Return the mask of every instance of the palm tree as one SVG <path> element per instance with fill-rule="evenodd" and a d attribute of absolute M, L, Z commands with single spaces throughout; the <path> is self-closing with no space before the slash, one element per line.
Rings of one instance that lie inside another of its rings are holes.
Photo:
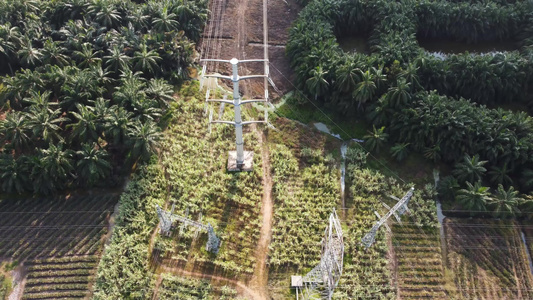
<path fill-rule="evenodd" d="M 81 142 L 97 142 L 98 140 L 97 124 L 96 117 L 94 113 L 94 108 L 90 106 L 82 105 L 78 103 L 76 105 L 78 112 L 72 110 L 71 113 L 74 117 L 74 123 L 68 125 L 67 127 L 72 129 L 71 133 L 74 139 L 76 139 Z"/>
<path fill-rule="evenodd" d="M 143 72 L 145 74 L 155 74 L 159 68 L 158 63 L 161 59 L 158 53 L 153 50 L 148 50 L 146 44 L 141 44 L 139 47 L 139 51 L 136 51 L 132 60 L 135 70 Z"/>
<path fill-rule="evenodd" d="M 55 42 L 49 39 L 44 42 L 44 49 L 42 50 L 43 58 L 43 63 L 51 65 L 57 65 L 61 67 L 65 66 L 70 64 L 69 59 L 64 53 L 66 49 L 60 46 L 58 42 Z"/>
<path fill-rule="evenodd" d="M 481 186 L 481 182 L 477 181 L 473 186 L 470 182 L 466 182 L 467 187 L 463 189 L 460 189 L 457 193 L 456 199 L 466 210 L 470 210 L 472 214 L 476 212 L 481 212 L 486 210 L 486 206 L 491 200 L 489 189 L 488 187 Z"/>
<path fill-rule="evenodd" d="M 49 145 L 48 149 L 42 149 L 40 158 L 43 163 L 44 171 L 49 177 L 49 179 L 53 181 L 57 187 L 62 188 L 73 176 L 72 171 L 73 173 L 74 167 L 72 158 L 73 156 L 73 151 L 68 149 L 63 151 L 64 144 L 60 142 L 57 146 L 53 144 Z"/>
<path fill-rule="evenodd" d="M 71 111 L 75 109 L 75 105 L 78 103 L 87 105 L 90 100 L 102 97 L 105 90 L 103 86 L 99 84 L 99 80 L 91 70 L 87 69 L 83 69 L 73 74 L 69 77 L 61 88 L 61 93 L 63 96 L 60 104 L 65 111 Z"/>
<path fill-rule="evenodd" d="M 30 180 L 32 183 L 31 187 L 32 187 L 34 193 L 39 194 L 49 194 L 53 192 L 57 189 L 56 181 L 51 178 L 50 177 L 47 171 L 47 165 L 44 160 L 42 160 L 40 156 L 32 156 L 28 158 L 28 166 L 31 170 L 30 176 Z"/>
<path fill-rule="evenodd" d="M 101 60 L 100 56 L 102 51 L 98 50 L 99 51 L 94 51 L 92 45 L 89 43 L 85 43 L 81 45 L 81 50 L 79 51 L 74 51 L 73 53 L 74 57 L 76 57 L 78 61 L 78 65 L 80 68 L 84 68 L 98 64 Z"/>
<path fill-rule="evenodd" d="M 28 186 L 29 182 L 27 165 L 25 162 L 25 157 L 21 156 L 17 159 L 10 155 L 5 155 L 0 155 L 0 179 L 2 190 L 7 193 L 15 192 L 20 193 L 24 192 Z"/>
<path fill-rule="evenodd" d="M 311 76 L 306 82 L 306 87 L 310 93 L 315 95 L 315 99 L 325 94 L 328 90 L 329 84 L 325 77 L 327 75 L 327 71 L 324 71 L 322 66 L 320 65 L 314 69 L 309 72 Z"/>
<path fill-rule="evenodd" d="M 41 74 L 28 69 L 24 69 L 14 75 L 13 77 L 9 76 L 2 78 L 3 88 L 0 94 L 0 107 L 8 103 L 12 109 L 22 109 L 22 100 L 31 91 L 38 91 L 43 90 L 44 82 Z"/>
<path fill-rule="evenodd" d="M 439 161 L 441 158 L 441 149 L 439 144 L 437 144 L 430 147 L 425 147 L 424 150 L 423 154 L 426 158 L 431 160 L 435 162 Z"/>
<path fill-rule="evenodd" d="M 26 148 L 30 144 L 31 140 L 29 135 L 31 132 L 31 128 L 28 123 L 28 119 L 24 113 L 16 111 L 11 111 L 6 114 L 6 119 L 0 122 L 0 140 L 1 144 L 6 145 L 12 145 L 13 148 L 19 152 Z"/>
<path fill-rule="evenodd" d="M 95 21 L 108 28 L 112 28 L 119 24 L 122 18 L 112 2 L 104 0 L 93 0 L 88 7 L 88 13 L 93 16 Z"/>
<path fill-rule="evenodd" d="M 46 91 L 42 93 L 39 91 L 30 91 L 30 96 L 23 99 L 23 102 L 28 104 L 32 107 L 40 109 L 46 109 L 50 110 L 50 107 L 53 106 L 57 105 L 59 103 L 53 102 L 51 104 L 50 99 L 51 93 L 50 91 Z"/>
<path fill-rule="evenodd" d="M 129 112 L 122 107 L 114 106 L 110 107 L 110 112 L 109 116 L 105 125 L 105 132 L 107 140 L 111 139 L 115 145 L 119 145 L 125 143 L 128 133 L 133 121 L 133 113 Z"/>
<path fill-rule="evenodd" d="M 61 142 L 56 145 L 52 144 L 46 149 L 41 149 L 40 151 L 42 160 L 47 163 L 49 174 L 53 178 L 63 179 L 69 176 L 70 172 L 74 170 L 72 162 L 73 151 L 69 149 L 63 149 L 65 145 Z"/>
<path fill-rule="evenodd" d="M 145 123 L 137 122 L 128 130 L 128 143 L 131 148 L 130 155 L 130 159 L 135 159 L 148 160 L 152 154 L 156 152 L 159 142 L 162 137 L 159 127 L 154 123 L 150 121 L 143 122 Z"/>
<path fill-rule="evenodd" d="M 106 124 L 109 118 L 111 111 L 109 107 L 109 105 L 110 101 L 106 99 L 102 98 L 99 98 L 95 101 L 89 101 L 94 103 L 93 109 L 92 112 L 94 114 L 96 123 L 96 130 L 101 133 L 105 131 L 106 129 Z"/>
<path fill-rule="evenodd" d="M 496 184 L 502 184 L 506 186 L 510 186 L 513 182 L 510 176 L 509 175 L 510 171 L 508 168 L 508 164 L 504 162 L 503 166 L 492 166 L 488 172 L 488 174 L 490 178 L 491 183 Z"/>
<path fill-rule="evenodd" d="M 398 161 L 402 161 L 407 157 L 409 153 L 409 148 L 408 150 L 409 143 L 400 143 L 395 145 L 390 149 L 390 151 L 392 156 Z"/>
<path fill-rule="evenodd" d="M 109 49 L 110 55 L 104 57 L 105 63 L 107 67 L 105 68 L 109 71 L 115 72 L 117 75 L 119 71 L 123 71 L 129 69 L 130 64 L 130 60 L 131 58 L 123 53 L 121 49 L 117 46 L 113 46 L 113 48 Z"/>
<path fill-rule="evenodd" d="M 470 183 L 479 181 L 483 178 L 484 174 L 487 170 L 483 167 L 488 161 L 480 161 L 479 156 L 477 154 L 471 157 L 466 153 L 464 157 L 462 163 L 457 163 L 454 170 L 452 172 L 459 182 L 466 181 L 470 182 Z"/>
<path fill-rule="evenodd" d="M 13 74 L 12 66 L 11 64 L 15 58 L 18 48 L 21 43 L 21 38 L 22 36 L 19 28 L 15 26 L 11 26 L 10 22 L 5 24 L 0 24 L 0 67 L 7 65 L 10 70 L 10 73 Z"/>
<path fill-rule="evenodd" d="M 168 8 L 167 6 L 164 6 L 159 16 L 154 18 L 152 22 L 153 25 L 156 30 L 160 32 L 169 32 L 175 30 L 177 30 L 179 25 L 178 21 L 174 20 L 178 17 L 173 13 L 169 13 Z"/>
<path fill-rule="evenodd" d="M 493 216 L 501 218 L 509 218 L 520 212 L 518 205 L 524 201 L 519 195 L 518 191 L 514 190 L 514 189 L 511 185 L 508 190 L 505 190 L 503 186 L 499 183 L 496 195 L 490 199 L 489 204 L 493 211 Z"/>
<path fill-rule="evenodd" d="M 406 105 L 410 101 L 411 97 L 410 88 L 410 84 L 403 78 L 399 78 L 396 85 L 391 87 L 387 94 L 388 100 L 389 105 L 394 108 L 400 107 Z"/>
<path fill-rule="evenodd" d="M 148 98 L 154 100 L 158 103 L 160 108 L 168 108 L 168 103 L 174 100 L 173 95 L 174 94 L 173 87 L 166 82 L 165 80 L 161 79 L 153 79 L 148 82 L 147 89 L 146 87 L 145 91 Z"/>
<path fill-rule="evenodd" d="M 336 90 L 338 90 L 345 93 L 350 92 L 356 87 L 356 83 L 360 81 L 360 75 L 362 71 L 354 65 L 356 64 L 350 61 L 338 67 L 337 71 Z"/>
<path fill-rule="evenodd" d="M 358 103 L 358 109 L 368 101 L 372 99 L 376 91 L 377 87 L 374 81 L 374 75 L 368 70 L 361 74 L 361 81 L 357 84 L 355 89 L 352 95 Z"/>
<path fill-rule="evenodd" d="M 43 55 L 41 50 L 37 49 L 34 48 L 32 42 L 29 38 L 26 37 L 23 41 L 22 44 L 21 48 L 18 52 L 18 54 L 21 60 L 21 62 L 24 66 L 31 67 L 35 66 L 41 62 L 43 58 Z"/>
<path fill-rule="evenodd" d="M 373 131 L 368 131 L 368 134 L 364 136 L 365 142 L 365 143 L 368 147 L 370 151 L 374 151 L 379 152 L 379 151 L 387 141 L 388 137 L 388 134 L 384 132 L 385 128 L 384 126 L 378 129 L 377 130 L 375 126 L 373 126 Z"/>
<path fill-rule="evenodd" d="M 29 120 L 28 119 L 28 124 L 32 129 L 34 139 L 42 139 L 44 141 L 49 143 L 56 140 L 63 140 L 59 133 L 61 130 L 60 123 L 64 122 L 69 121 L 69 119 L 61 116 L 61 112 L 59 109 L 55 110 L 45 109 L 39 109 L 35 107 L 30 107 L 30 111 L 27 115 Z"/>
<path fill-rule="evenodd" d="M 107 159 L 109 154 L 104 150 L 97 148 L 95 144 L 83 144 L 82 149 L 76 152 L 78 160 L 77 165 L 77 174 L 80 176 L 79 181 L 83 183 L 81 184 L 87 186 L 92 186 L 97 182 L 106 178 L 109 174 L 112 168 L 110 163 Z"/>
<path fill-rule="evenodd" d="M 406 82 L 410 84 L 414 89 L 418 89 L 422 88 L 421 84 L 420 84 L 417 72 L 418 72 L 419 68 L 416 63 L 412 63 L 410 62 L 405 69 L 398 74 L 404 78 L 405 78 Z"/>

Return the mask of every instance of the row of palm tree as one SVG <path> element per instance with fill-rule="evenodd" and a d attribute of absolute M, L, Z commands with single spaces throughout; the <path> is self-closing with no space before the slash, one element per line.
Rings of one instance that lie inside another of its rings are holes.
<path fill-rule="evenodd" d="M 296 83 L 305 93 L 320 104 L 348 115 L 362 114 L 376 126 L 365 136 L 368 148 L 377 151 L 391 143 L 391 156 L 401 161 L 412 151 L 420 153 L 430 160 L 456 165 L 455 177 L 463 184 L 454 189 L 466 188 L 466 181 L 473 185 L 479 181 L 496 189 L 500 185 L 507 190 L 512 186 L 524 192 L 533 190 L 533 121 L 527 113 L 488 108 L 471 102 L 494 106 L 505 103 L 527 101 L 531 94 L 533 63 L 528 46 L 533 39 L 533 16 L 528 2 L 455 3 L 443 1 L 399 2 L 378 0 L 374 1 L 311 1 L 302 12 L 292 28 L 287 46 L 287 54 L 296 73 Z M 416 37 L 449 38 L 466 42 L 487 41 L 501 41 L 509 36 L 523 41 L 521 51 L 483 55 L 468 54 L 436 56 L 421 50 Z M 342 34 L 359 34 L 367 37 L 372 53 L 344 53 L 335 40 Z M 486 170 L 477 176 L 461 174 L 465 154 L 476 163 L 486 161 Z"/>
<path fill-rule="evenodd" d="M 0 2 L 0 71 L 7 75 L 0 78 L 0 166 L 1 190 L 5 192 L 24 192 L 47 193 L 70 187 L 101 185 L 120 175 L 121 171 L 137 161 L 147 161 L 156 150 L 161 136 L 159 123 L 173 97 L 173 88 L 168 81 L 179 83 L 188 77 L 188 69 L 194 60 L 194 42 L 199 39 L 207 16 L 207 2 L 175 0 L 134 2 L 114 0 L 61 0 L 55 1 L 8 0 Z"/>
<path fill-rule="evenodd" d="M 526 213 L 530 211 L 532 200 L 530 196 L 522 197 L 512 186 L 506 189 L 501 185 L 499 185 L 494 193 L 491 193 L 490 188 L 486 186 L 483 186 L 479 181 L 472 184 L 468 181 L 465 188 L 459 189 L 456 193 L 456 199 L 463 209 L 470 211 L 470 215 L 479 215 L 488 213 L 497 218 L 511 218 L 521 216 L 522 212 Z"/>
<path fill-rule="evenodd" d="M 475 3 L 461 2 L 455 3 L 447 1 L 422 1 L 416 6 L 417 26 L 418 28 L 417 33 L 420 38 L 429 38 L 448 39 L 473 43 L 480 41 L 514 41 L 519 39 L 524 25 L 529 23 L 527 19 L 530 14 L 531 4 L 527 2 L 518 2 L 511 5 L 507 3 L 502 4 L 492 1 L 486 1 L 479 3 Z"/>

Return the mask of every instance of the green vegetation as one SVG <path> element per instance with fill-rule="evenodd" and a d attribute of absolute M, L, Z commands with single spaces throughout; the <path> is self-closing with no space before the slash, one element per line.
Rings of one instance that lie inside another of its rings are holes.
<path fill-rule="evenodd" d="M 173 87 L 168 83 L 179 84 L 187 78 L 194 54 L 194 42 L 198 41 L 207 17 L 207 1 L 149 1 L 139 4 L 132 1 L 106 0 L 79 1 L 67 0 L 50 1 L 8 0 L 0 3 L 0 73 L 5 76 L 0 78 L 0 165 L 1 191 L 9 193 L 26 191 L 45 194 L 72 187 L 116 184 L 119 179 L 137 160 L 147 160 L 154 151 L 160 136 L 158 123 L 172 99 Z"/>
<path fill-rule="evenodd" d="M 392 228 L 393 233 L 391 238 L 397 263 L 396 267 L 399 295 L 403 299 L 419 299 L 423 298 L 440 299 L 448 299 L 448 292 L 445 287 L 446 280 L 444 273 L 442 252 L 439 232 L 440 226 L 437 219 L 435 203 L 435 191 L 433 185 L 429 184 L 416 194 L 409 203 L 411 214 L 403 218 L 404 224 L 395 224 Z"/>
<path fill-rule="evenodd" d="M 4 263 L 0 264 L 0 300 L 7 300 L 12 288 L 12 281 L 11 277 L 8 272 L 9 270 L 8 265 L 10 264 L 5 265 Z"/>
<path fill-rule="evenodd" d="M 158 298 L 157 299 L 165 300 L 182 299 L 203 299 L 208 300 L 221 299 L 219 300 L 235 299 L 237 292 L 232 288 L 225 286 L 218 288 L 212 286 L 208 283 L 209 282 L 179 277 L 166 273 L 168 274 L 162 274 L 162 281 L 157 294 Z M 218 296 L 212 296 L 216 292 Z"/>
<path fill-rule="evenodd" d="M 335 161 L 325 161 L 323 152 L 319 151 L 303 156 L 305 148 L 301 152 L 302 157 L 308 164 L 300 169 L 298 160 L 286 145 L 278 144 L 271 148 L 271 160 L 274 186 L 273 187 L 273 195 L 277 204 L 274 215 L 274 227 L 272 231 L 272 240 L 270 245 L 269 260 L 270 267 L 290 266 L 298 270 L 310 270 L 320 261 L 322 234 L 325 228 L 327 219 L 333 208 L 337 206 L 340 192 L 338 172 L 335 166 Z"/>
<path fill-rule="evenodd" d="M 94 299 L 145 299 L 151 292 L 153 281 L 148 268 L 148 246 L 151 234 L 158 222 L 155 208 L 156 204 L 162 205 L 166 195 L 166 188 L 167 182 L 161 168 L 160 169 L 153 159 L 148 165 L 140 167 L 133 175 L 119 201 L 120 210 L 110 243 L 106 247 L 98 268 L 94 294 Z"/>
<path fill-rule="evenodd" d="M 228 150 L 235 148 L 230 138 L 233 134 L 232 128 L 224 126 L 213 127 L 210 138 L 204 114 L 204 103 L 198 89 L 198 82 L 183 87 L 178 97 L 179 101 L 171 103 L 168 126 L 163 139 L 159 158 L 153 157 L 149 165 L 140 167 L 133 176 L 120 200 L 120 211 L 112 239 L 100 263 L 95 292 L 95 299 L 145 299 L 154 293 L 154 272 L 163 272 L 167 269 L 196 267 L 221 272 L 229 277 L 247 277 L 253 272 L 253 255 L 259 234 L 260 222 L 256 217 L 259 213 L 262 193 L 260 152 L 252 132 L 245 134 L 246 142 L 254 144 L 254 171 L 249 173 L 224 173 Z M 205 234 L 200 234 L 196 240 L 188 229 L 181 236 L 178 229 L 171 238 L 159 237 L 156 229 L 158 222 L 155 205 L 170 208 L 172 203 L 176 204 L 175 214 L 183 215 L 189 207 L 189 217 L 195 220 L 201 211 L 203 216 L 202 223 L 210 222 L 215 228 L 216 233 L 222 237 L 222 245 L 217 256 L 205 251 Z"/>
<path fill-rule="evenodd" d="M 372 227 L 376 221 L 373 211 L 377 210 L 381 211 L 382 207 L 380 203 L 381 193 L 388 189 L 387 178 L 377 172 L 364 167 L 364 161 L 355 161 L 347 165 L 347 181 L 350 186 L 347 201 L 349 210 L 345 211 L 348 228 L 344 233 L 345 255 L 344 273 L 339 283 L 340 288 L 335 291 L 336 298 L 354 298 L 365 299 L 369 298 L 396 299 L 396 290 L 393 284 L 390 262 L 387 258 L 390 249 L 384 229 L 380 229 L 372 246 L 367 249 L 361 244 L 361 239 Z"/>
<path fill-rule="evenodd" d="M 317 131 L 313 131 L 285 118 L 277 118 L 274 125 L 278 130 L 268 132 L 268 140 L 272 178 L 272 195 L 274 202 L 274 210 L 271 242 L 269 246 L 269 287 L 270 294 L 276 299 L 285 299 L 296 296 L 288 294 L 288 290 L 283 290 L 280 286 L 286 287 L 290 285 L 290 275 L 304 275 L 319 263 L 321 252 L 321 244 L 328 217 L 333 208 L 338 208 L 340 196 L 338 161 L 335 157 L 339 157 L 338 151 L 340 144 L 338 140 Z"/>
<path fill-rule="evenodd" d="M 191 95 L 182 97 L 180 101 L 171 104 L 169 123 L 162 145 L 160 163 L 168 179 L 168 209 L 175 203 L 175 213 L 183 216 L 188 208 L 190 218 L 197 220 L 201 213 L 203 223 L 211 223 L 217 234 L 223 239 L 219 253 L 215 256 L 205 250 L 206 234 L 202 234 L 195 240 L 192 228 L 188 228 L 181 237 L 177 229 L 171 239 L 162 238 L 161 243 L 165 245 L 161 254 L 163 266 L 185 265 L 185 268 L 202 266 L 216 269 L 232 277 L 247 276 L 253 274 L 254 255 L 261 225 L 260 214 L 262 194 L 262 167 L 261 150 L 257 141 L 257 134 L 253 131 L 244 132 L 245 149 L 254 152 L 253 172 L 225 173 L 228 151 L 235 149 L 233 127 L 224 125 L 212 125 L 210 134 L 204 109 L 203 95 L 197 90 L 199 85 L 195 81 L 183 92 Z M 233 119 L 233 109 L 227 108 L 222 119 Z"/>
<path fill-rule="evenodd" d="M 527 106 L 531 91 L 533 65 L 531 60 L 533 16 L 528 2 L 490 1 L 486 3 L 472 3 L 441 1 L 401 1 L 376 0 L 372 1 L 342 0 L 338 1 L 311 1 L 304 9 L 291 30 L 287 52 L 296 75 L 296 84 L 317 105 L 346 114 L 346 118 L 364 118 L 376 127 L 368 131 L 366 146 L 377 150 L 388 143 L 395 159 L 402 160 L 408 152 L 422 154 L 428 160 L 453 166 L 457 164 L 459 174 L 465 153 L 469 158 L 478 157 L 478 161 L 488 161 L 484 167 L 487 171 L 469 181 L 473 186 L 480 179 L 480 186 L 490 187 L 495 194 L 500 183 L 508 193 L 511 186 L 523 193 L 532 192 L 531 178 L 533 166 L 533 121 L 526 112 L 504 110 L 496 106 L 516 104 L 517 108 Z M 442 39 L 472 43 L 480 42 L 515 43 L 518 51 L 472 54 L 468 53 L 444 55 L 426 52 L 419 45 L 416 39 Z M 345 52 L 338 46 L 337 37 L 366 36 L 371 49 L 371 54 Z M 468 186 L 466 181 L 459 179 L 460 185 L 449 185 L 448 195 Z M 487 205 L 489 210 L 499 206 Z M 520 208 L 518 201 L 513 210 Z"/>
<path fill-rule="evenodd" d="M 24 291 L 23 299 L 39 299 L 53 296 L 58 297 L 62 297 L 81 298 L 86 297 L 90 293 L 89 288 L 89 283 L 93 283 L 99 256 L 65 256 L 60 258 L 42 259 L 29 261 L 27 268 L 28 273 Z"/>

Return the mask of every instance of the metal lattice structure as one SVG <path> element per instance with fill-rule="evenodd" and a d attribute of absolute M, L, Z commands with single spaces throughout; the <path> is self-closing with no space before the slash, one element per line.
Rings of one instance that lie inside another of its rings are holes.
<path fill-rule="evenodd" d="M 164 235 L 169 236 L 173 228 L 174 222 L 181 222 L 180 231 L 180 235 L 183 231 L 184 227 L 194 227 L 196 232 L 195 233 L 196 237 L 200 231 L 207 232 L 208 236 L 208 240 L 206 244 L 206 250 L 212 253 L 217 254 L 221 243 L 220 239 L 214 231 L 214 229 L 210 223 L 205 225 L 199 221 L 194 221 L 188 218 L 188 208 L 185 217 L 174 214 L 173 211 L 169 212 L 162 209 L 157 204 L 156 207 L 157 212 L 160 222 L 160 233 Z"/>
<path fill-rule="evenodd" d="M 304 299 L 331 299 L 333 292 L 339 281 L 342 274 L 343 266 L 344 246 L 342 228 L 337 214 L 334 209 L 328 218 L 329 224 L 325 230 L 324 237 L 322 241 L 322 251 L 320 263 L 304 276 L 293 276 L 293 282 L 298 282 L 296 286 L 297 299 L 301 293 Z"/>
<path fill-rule="evenodd" d="M 379 220 L 371 229 L 362 239 L 362 243 L 367 249 L 374 243 L 377 232 L 382 225 L 385 225 L 390 232 L 390 229 L 385 222 L 393 215 L 400 224 L 402 219 L 400 217 L 408 211 L 408 207 L 407 206 L 414 192 L 414 186 L 403 196 L 401 200 L 394 196 L 389 196 L 398 201 L 392 209 L 385 204 L 382 204 L 389 210 L 387 214 L 382 217 L 375 211 L 373 212 L 378 216 Z"/>

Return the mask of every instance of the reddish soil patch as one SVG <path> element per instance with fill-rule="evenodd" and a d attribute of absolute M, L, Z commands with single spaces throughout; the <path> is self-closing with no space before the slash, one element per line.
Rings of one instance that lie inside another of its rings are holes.
<path fill-rule="evenodd" d="M 234 57 L 241 59 L 263 59 L 263 0 L 214 0 L 211 7 L 213 14 L 211 33 L 208 25 L 202 43 L 203 58 L 230 59 Z M 293 73 L 289 66 L 289 62 L 285 55 L 285 45 L 288 39 L 290 26 L 296 19 L 301 7 L 293 0 L 285 1 L 268 1 L 269 59 L 270 63 L 270 75 L 276 86 L 283 94 L 294 88 L 289 81 L 293 79 Z M 241 91 L 246 98 L 261 98 L 263 94 L 263 79 L 241 81 Z M 240 75 L 259 74 L 264 74 L 263 63 L 248 63 L 240 68 Z M 229 64 L 217 64 L 211 63 L 208 71 L 229 74 L 230 70 Z M 268 88 L 272 99 L 280 96 L 273 89 Z M 212 39 L 206 38 L 211 35 Z M 226 85 L 231 86 L 228 81 Z M 218 11 L 221 15 L 217 16 Z"/>

